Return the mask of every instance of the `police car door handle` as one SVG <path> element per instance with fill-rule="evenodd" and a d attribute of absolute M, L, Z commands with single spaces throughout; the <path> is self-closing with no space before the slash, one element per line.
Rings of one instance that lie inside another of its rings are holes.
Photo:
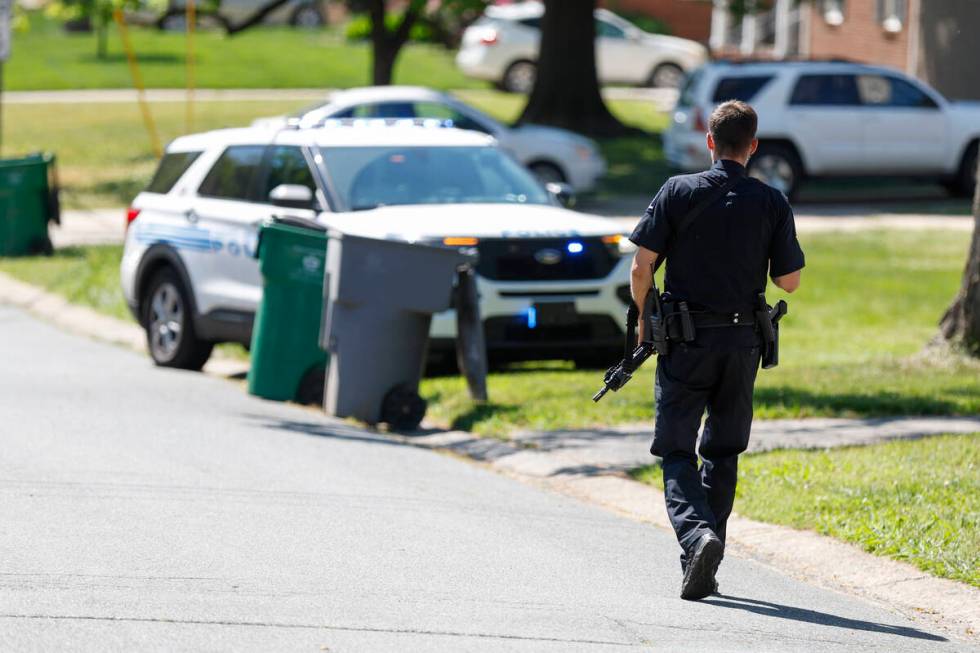
<path fill-rule="evenodd" d="M 199 215 L 192 208 L 184 212 L 184 216 L 187 221 L 192 223 L 196 223 L 199 219 Z"/>

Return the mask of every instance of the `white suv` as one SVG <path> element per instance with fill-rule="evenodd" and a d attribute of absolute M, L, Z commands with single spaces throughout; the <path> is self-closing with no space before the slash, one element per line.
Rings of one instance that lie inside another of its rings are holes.
<path fill-rule="evenodd" d="M 493 82 L 506 91 L 529 94 L 534 85 L 540 40 L 540 22 L 544 14 L 542 2 L 530 1 L 487 8 L 485 14 L 464 32 L 461 48 L 456 58 L 457 66 L 468 76 Z M 596 9 L 595 16 L 597 76 L 602 84 L 624 84 L 674 88 L 680 84 L 684 74 L 707 61 L 709 52 L 703 45 L 687 39 L 645 32 L 607 9 Z"/>
<path fill-rule="evenodd" d="M 955 194 L 972 194 L 976 179 L 978 143 L 980 136 L 980 103 L 952 102 L 925 84 L 889 68 L 842 62 L 770 62 L 766 63 L 711 63 L 697 70 L 685 81 L 663 142 L 668 162 L 683 170 L 701 170 L 710 164 L 705 144 L 706 121 L 715 104 L 732 99 L 750 102 L 758 112 L 760 148 L 749 162 L 749 172 L 791 197 L 805 177 L 846 176 L 901 176 L 937 178 Z"/>
<path fill-rule="evenodd" d="M 159 365 L 200 369 L 217 341 L 249 343 L 254 313 L 261 298 L 262 282 L 254 255 L 259 225 L 274 215 L 313 220 L 346 233 L 478 249 L 477 281 L 490 355 L 541 358 L 588 358 L 620 346 L 623 332 L 620 323 L 629 294 L 629 245 L 615 222 L 566 210 L 526 170 L 497 147 L 492 137 L 450 128 L 334 125 L 315 129 L 233 129 L 182 137 L 170 144 L 151 183 L 132 203 L 121 270 L 123 292 L 131 309 L 146 331 L 151 355 Z M 437 351 L 452 348 L 456 322 L 451 311 L 434 317 L 431 346 Z"/>

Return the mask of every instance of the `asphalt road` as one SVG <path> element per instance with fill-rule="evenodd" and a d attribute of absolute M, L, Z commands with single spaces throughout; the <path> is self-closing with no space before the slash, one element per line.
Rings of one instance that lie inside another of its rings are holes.
<path fill-rule="evenodd" d="M 465 461 L 392 442 L 308 410 L 255 400 L 233 383 L 196 374 L 155 369 L 139 354 L 62 333 L 14 309 L 0 308 L 0 651 L 220 650 L 359 651 L 608 651 L 628 649 L 739 651 L 976 651 L 879 607 L 797 582 L 761 565 L 730 556 L 719 575 L 724 595 L 697 604 L 680 601 L 676 544 L 669 533 L 516 482 Z"/>

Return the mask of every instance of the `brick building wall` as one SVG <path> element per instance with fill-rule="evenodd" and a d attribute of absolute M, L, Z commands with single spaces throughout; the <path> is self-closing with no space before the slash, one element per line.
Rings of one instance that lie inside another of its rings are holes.
<path fill-rule="evenodd" d="M 710 34 L 711 26 L 712 3 L 701 0 L 605 0 L 601 3 L 612 11 L 648 14 L 662 21 L 669 26 L 672 35 L 707 43 Z"/>
<path fill-rule="evenodd" d="M 828 24 L 820 10 L 811 8 L 808 18 L 809 36 L 806 50 L 813 59 L 838 57 L 861 62 L 890 66 L 903 70 L 907 68 L 909 60 L 909 37 L 910 23 L 908 15 L 902 16 L 902 30 L 896 33 L 887 33 L 876 17 L 875 3 L 868 1 L 846 1 L 843 24 L 836 26 Z"/>

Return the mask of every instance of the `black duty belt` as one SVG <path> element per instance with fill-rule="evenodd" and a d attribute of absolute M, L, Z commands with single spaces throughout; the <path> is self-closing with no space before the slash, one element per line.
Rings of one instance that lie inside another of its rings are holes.
<path fill-rule="evenodd" d="M 691 311 L 690 315 L 696 328 L 734 327 L 743 326 L 755 326 L 757 322 L 755 315 L 751 312 L 747 313 L 742 312 L 722 313 Z"/>

